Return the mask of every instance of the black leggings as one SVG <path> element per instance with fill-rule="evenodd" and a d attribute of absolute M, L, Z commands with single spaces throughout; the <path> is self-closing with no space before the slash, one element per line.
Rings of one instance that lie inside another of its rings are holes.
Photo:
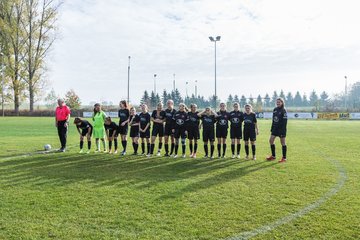
<path fill-rule="evenodd" d="M 67 136 L 68 127 L 66 126 L 65 125 L 66 121 L 58 121 L 58 127 L 57 125 L 58 134 L 60 141 L 62 150 L 66 148 Z"/>

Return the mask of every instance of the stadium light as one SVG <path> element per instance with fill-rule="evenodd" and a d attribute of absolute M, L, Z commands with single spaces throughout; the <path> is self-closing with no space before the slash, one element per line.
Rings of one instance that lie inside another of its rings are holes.
<path fill-rule="evenodd" d="M 175 76 L 176 76 L 174 72 L 173 77 L 173 91 L 175 92 L 176 87 L 175 82 Z"/>
<path fill-rule="evenodd" d="M 157 74 L 154 74 L 154 93 L 156 96 L 156 80 Z"/>
<path fill-rule="evenodd" d="M 211 42 L 214 42 L 215 52 L 215 75 L 214 73 L 215 77 L 215 93 L 214 98 L 215 96 L 214 103 L 214 108 L 216 111 L 217 95 L 217 66 L 216 61 L 217 63 L 216 45 L 216 44 L 219 40 L 220 42 L 221 36 L 218 36 L 215 38 L 211 36 L 209 38 Z"/>

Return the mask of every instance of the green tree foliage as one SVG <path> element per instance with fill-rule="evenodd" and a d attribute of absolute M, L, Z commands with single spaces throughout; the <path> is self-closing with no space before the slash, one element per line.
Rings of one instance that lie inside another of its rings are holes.
<path fill-rule="evenodd" d="M 81 103 L 81 101 L 79 97 L 75 92 L 73 89 L 71 89 L 65 94 L 65 98 L 64 98 L 66 105 L 70 107 L 72 109 L 76 110 L 80 109 Z"/>

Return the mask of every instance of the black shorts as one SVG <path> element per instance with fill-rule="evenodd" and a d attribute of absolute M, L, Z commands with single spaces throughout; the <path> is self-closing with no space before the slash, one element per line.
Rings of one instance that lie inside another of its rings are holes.
<path fill-rule="evenodd" d="M 256 133 L 255 129 L 244 129 L 244 141 L 256 141 Z"/>
<path fill-rule="evenodd" d="M 199 127 L 200 126 L 189 126 L 187 132 L 188 130 L 188 139 L 190 140 L 194 139 L 196 140 L 200 138 Z"/>
<path fill-rule="evenodd" d="M 276 136 L 281 138 L 285 138 L 286 136 L 286 130 L 274 129 L 271 130 L 271 135 Z"/>
<path fill-rule="evenodd" d="M 152 130 L 152 134 L 150 135 L 155 136 L 163 137 L 164 135 L 164 126 L 161 124 L 154 124 Z"/>
<path fill-rule="evenodd" d="M 167 136 L 172 136 L 173 134 L 172 129 L 172 125 L 170 123 L 166 123 L 164 129 L 164 135 Z"/>
<path fill-rule="evenodd" d="M 203 140 L 204 142 L 211 141 L 211 142 L 215 140 L 214 128 L 209 128 L 211 129 L 204 128 L 203 131 Z"/>
<path fill-rule="evenodd" d="M 130 130 L 130 136 L 131 138 L 138 137 L 139 137 L 139 127 L 137 126 L 133 127 L 131 127 Z"/>
<path fill-rule="evenodd" d="M 128 124 L 127 124 L 123 126 L 122 127 L 120 123 L 118 129 L 118 134 L 125 135 L 127 135 L 128 131 Z"/>
<path fill-rule="evenodd" d="M 114 133 L 115 131 L 115 133 L 114 137 L 118 137 L 119 133 L 118 134 L 118 130 L 109 130 L 109 137 L 112 137 Z"/>
<path fill-rule="evenodd" d="M 140 132 L 139 130 L 140 136 L 140 138 L 150 138 L 150 129 L 149 128 L 144 132 Z"/>
<path fill-rule="evenodd" d="M 186 138 L 186 129 L 184 128 L 175 128 L 174 137 L 174 138 L 179 139 L 177 138 L 182 138 L 182 139 Z"/>
<path fill-rule="evenodd" d="M 85 137 L 88 133 L 88 128 L 86 129 L 82 129 L 81 136 Z M 93 128 L 91 127 L 90 126 L 91 129 L 89 135 L 90 138 L 92 135 Z"/>
<path fill-rule="evenodd" d="M 228 132 L 228 128 L 226 127 L 216 127 L 216 138 L 227 138 Z"/>
<path fill-rule="evenodd" d="M 235 128 L 237 127 L 231 127 L 230 132 L 230 138 L 233 139 L 242 139 L 242 131 L 241 127 Z"/>

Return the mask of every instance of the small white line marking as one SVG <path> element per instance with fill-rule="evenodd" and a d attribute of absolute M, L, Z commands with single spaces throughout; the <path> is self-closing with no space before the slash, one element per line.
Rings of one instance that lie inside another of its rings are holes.
<path fill-rule="evenodd" d="M 307 214 L 313 210 L 317 208 L 328 200 L 338 192 L 342 188 L 346 181 L 347 177 L 346 171 L 343 167 L 337 160 L 327 156 L 322 153 L 322 157 L 329 161 L 337 168 L 339 175 L 338 179 L 334 186 L 320 198 L 316 201 L 294 213 L 290 214 L 271 223 L 259 227 L 253 230 L 241 233 L 231 237 L 226 238 L 226 240 L 244 240 L 249 239 L 258 235 L 266 233 L 275 229 L 280 226 L 288 223 Z"/>

